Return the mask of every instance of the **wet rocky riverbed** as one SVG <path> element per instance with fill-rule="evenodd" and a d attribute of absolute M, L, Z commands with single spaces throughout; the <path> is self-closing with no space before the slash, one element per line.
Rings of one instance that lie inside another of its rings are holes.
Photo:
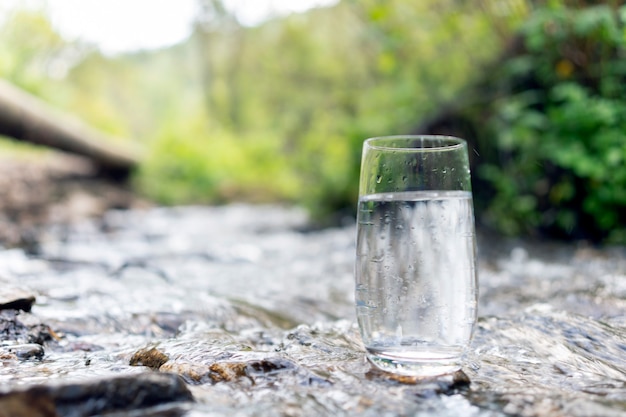
<path fill-rule="evenodd" d="M 626 416 L 626 249 L 618 248 L 599 249 L 579 244 L 561 245 L 479 236 L 480 318 L 462 373 L 425 381 L 395 377 L 373 370 L 366 360 L 355 323 L 353 296 L 354 226 L 316 231 L 308 230 L 306 214 L 296 209 L 262 206 L 232 206 L 110 211 L 100 220 L 47 230 L 38 244 L 27 249 L 0 249 L 0 416 L 270 416 L 347 415 L 374 416 Z"/>

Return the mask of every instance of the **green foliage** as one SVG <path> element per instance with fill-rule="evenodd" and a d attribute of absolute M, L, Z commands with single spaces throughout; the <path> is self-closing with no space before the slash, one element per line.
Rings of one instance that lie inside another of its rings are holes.
<path fill-rule="evenodd" d="M 25 89 L 39 95 L 46 85 L 42 82 L 49 76 L 54 76 L 60 58 L 68 44 L 55 32 L 46 16 L 41 12 L 26 10 L 12 12 L 10 19 L 0 26 L 0 39 L 4 40 L 0 45 L 0 77 L 9 79 Z"/>
<path fill-rule="evenodd" d="M 0 54 L 10 57 L 11 66 L 0 70 L 0 75 L 36 93 L 58 107 L 74 113 L 100 129 L 139 142 L 147 148 L 149 156 L 134 178 L 139 190 L 162 203 L 174 204 L 223 202 L 232 200 L 285 201 L 305 205 L 321 221 L 338 212 L 355 210 L 362 140 L 377 135 L 410 133 L 444 103 L 459 100 L 465 86 L 480 78 L 483 64 L 494 59 L 526 9 L 524 0 L 497 0 L 465 1 L 343 0 L 335 6 L 272 20 L 252 29 L 240 26 L 218 0 L 198 0 L 202 11 L 192 37 L 183 44 L 161 50 L 109 57 L 88 46 L 67 42 L 56 34 L 43 12 L 30 12 L 33 18 L 11 21 L 1 34 L 11 47 Z M 33 62 L 39 62 L 53 50 L 63 71 L 54 75 L 43 66 L 26 79 Z M 42 48 L 28 46 L 40 37 Z"/>
<path fill-rule="evenodd" d="M 0 22 L 0 76 L 110 133 L 139 142 L 148 149 L 148 157 L 134 180 L 140 191 L 165 204 L 228 202 L 234 200 L 262 202 L 277 201 L 304 204 L 320 220 L 332 218 L 335 213 L 355 209 L 362 141 L 369 136 L 409 133 L 446 105 L 466 106 L 463 116 L 474 121 L 478 154 L 475 192 L 480 221 L 509 234 L 545 232 L 555 236 L 626 242 L 626 69 L 626 7 L 617 1 L 433 0 L 410 2 L 402 0 L 343 0 L 334 7 L 272 20 L 255 28 L 242 27 L 219 0 L 198 0 L 203 12 L 189 41 L 171 48 L 111 57 L 102 55 L 94 47 L 64 40 L 54 29 L 44 11 L 18 10 Z M 510 58 L 490 70 L 486 63 L 495 62 L 519 26 L 523 48 L 507 47 Z M 478 93 L 467 86 L 479 85 Z"/>
<path fill-rule="evenodd" d="M 146 193 L 166 204 L 177 204 L 181 202 L 206 203 L 222 203 L 232 201 L 244 201 L 260 203 L 285 200 L 294 197 L 298 187 L 296 176 L 292 173 L 285 157 L 281 154 L 278 143 L 271 134 L 235 135 L 226 130 L 209 126 L 202 114 L 189 115 L 183 124 L 179 122 L 166 127 L 150 148 L 150 152 L 136 179 L 136 185 Z"/>
<path fill-rule="evenodd" d="M 109 73 L 109 78 L 119 78 L 126 73 L 122 69 L 110 71 L 111 64 L 91 46 L 63 39 L 52 25 L 45 11 L 34 8 L 10 9 L 4 21 L 0 22 L 0 77 L 41 98 L 58 108 L 71 112 L 104 131 L 122 136 L 129 135 L 130 130 L 126 125 L 128 119 L 116 102 L 109 100 L 108 95 L 103 94 L 94 87 L 94 83 L 103 83 L 102 78 L 103 72 Z M 83 77 L 77 83 L 70 75 L 73 69 Z M 107 91 L 117 91 L 116 85 L 107 85 Z M 90 68 L 88 75 L 83 73 L 85 68 Z M 81 69 L 75 69 L 79 63 Z"/>
<path fill-rule="evenodd" d="M 206 12 L 189 44 L 198 54 L 200 83 L 207 118 L 211 124 L 236 137 L 247 137 L 265 132 L 261 137 L 279 144 L 273 148 L 277 158 L 284 158 L 287 168 L 282 170 L 297 186 L 294 193 L 278 193 L 281 198 L 304 204 L 321 221 L 337 211 L 353 210 L 356 198 L 361 147 L 364 138 L 378 135 L 409 132 L 443 103 L 451 100 L 471 81 L 478 78 L 480 65 L 497 55 L 504 35 L 496 33 L 490 15 L 466 2 L 345 1 L 330 9 L 313 10 L 305 14 L 272 21 L 255 28 L 243 28 L 219 6 L 220 1 L 204 0 Z M 242 170 L 256 163 L 241 160 Z M 488 7 L 497 2 L 481 2 Z"/>
<path fill-rule="evenodd" d="M 481 167 L 479 174 L 493 186 L 495 194 L 484 218 L 500 230 L 512 234 L 541 230 L 557 236 L 626 242 L 626 148 L 624 140 L 626 129 L 626 67 L 622 61 L 626 51 L 625 5 L 618 9 L 605 4 L 575 7 L 555 1 L 534 11 L 522 30 L 527 51 L 504 69 L 504 76 L 522 85 L 494 105 L 494 114 L 488 124 L 499 151 L 499 160 Z"/>

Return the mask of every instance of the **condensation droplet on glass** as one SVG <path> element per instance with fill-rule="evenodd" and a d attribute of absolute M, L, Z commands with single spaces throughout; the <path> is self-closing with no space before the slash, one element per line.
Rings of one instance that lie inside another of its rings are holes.
<path fill-rule="evenodd" d="M 383 262 L 384 259 L 384 255 L 378 255 L 376 256 L 371 258 L 370 261 L 370 262 L 375 263 L 379 263 Z"/>

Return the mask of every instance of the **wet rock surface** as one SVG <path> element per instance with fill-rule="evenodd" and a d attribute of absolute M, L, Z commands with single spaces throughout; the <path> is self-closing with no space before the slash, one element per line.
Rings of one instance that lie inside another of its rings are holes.
<path fill-rule="evenodd" d="M 147 207 L 149 203 L 132 192 L 128 186 L 100 175 L 96 166 L 86 159 L 65 153 L 48 150 L 37 154 L 26 154 L 0 153 L 0 246 L 34 248 L 46 234 L 48 225 L 53 224 L 64 225 L 86 218 L 97 218 L 110 209 Z"/>
<path fill-rule="evenodd" d="M 49 229 L 35 251 L 16 249 L 0 251 L 0 277 L 18 287 L 31 289 L 36 298 L 30 313 L 10 309 L 0 313 L 0 401 L 10 401 L 13 407 L 29 406 L 33 395 L 43 398 L 40 415 L 98 415 L 106 411 L 86 408 L 90 403 L 114 404 L 134 391 L 124 391 L 127 382 L 174 375 L 192 395 L 148 405 L 124 401 L 123 415 L 246 416 L 302 415 L 541 416 L 609 416 L 626 414 L 626 251 L 622 248 L 599 249 L 582 245 L 559 245 L 500 239 L 486 235 L 479 237 L 480 317 L 473 344 L 460 373 L 427 380 L 396 377 L 373 369 L 366 360 L 355 322 L 353 295 L 354 227 L 305 232 L 308 220 L 302 211 L 275 207 L 237 205 L 207 208 L 197 207 L 108 212 L 101 220 Z M 62 410 L 53 391 L 68 384 L 83 391 Z"/>
<path fill-rule="evenodd" d="M 170 403 L 187 403 L 192 401 L 193 397 L 184 383 L 178 376 L 164 373 L 144 373 L 131 377 L 125 376 L 102 379 L 83 383 L 44 385 L 34 386 L 27 389 L 17 390 L 0 395 L 0 417 L 49 417 L 58 416 L 77 417 L 103 415 L 110 415 L 114 412 L 141 411 L 143 416 L 161 413 L 165 410 L 181 415 L 180 410 L 172 407 Z M 167 408 L 156 406 L 168 404 Z"/>

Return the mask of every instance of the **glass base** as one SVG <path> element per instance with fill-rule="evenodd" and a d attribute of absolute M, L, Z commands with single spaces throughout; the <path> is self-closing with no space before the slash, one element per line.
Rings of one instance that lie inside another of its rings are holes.
<path fill-rule="evenodd" d="M 399 375 L 417 377 L 431 377 L 449 374 L 453 373 L 461 369 L 461 356 L 459 352 L 443 352 L 423 351 L 401 350 L 382 350 L 367 348 L 367 356 L 371 363 L 383 371 Z"/>

